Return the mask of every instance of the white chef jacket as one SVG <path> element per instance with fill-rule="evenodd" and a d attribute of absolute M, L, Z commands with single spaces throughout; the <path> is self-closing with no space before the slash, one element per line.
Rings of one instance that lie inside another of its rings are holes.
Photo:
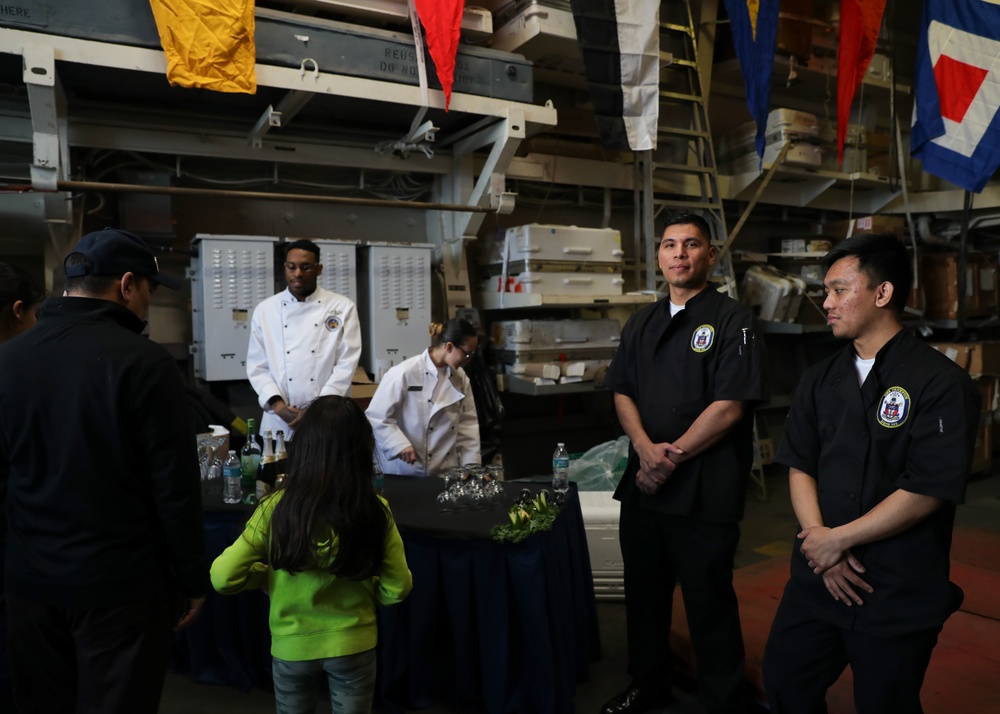
<path fill-rule="evenodd" d="M 382 378 L 366 412 L 374 430 L 379 464 L 385 473 L 419 476 L 436 475 L 449 467 L 481 462 L 479 424 L 470 382 L 464 370 L 445 367 L 447 382 L 436 400 L 432 399 L 438 382 L 439 371 L 427 350 L 391 368 Z M 398 453 L 411 446 L 415 449 L 417 460 L 411 465 L 397 458 Z"/>
<path fill-rule="evenodd" d="M 345 296 L 319 287 L 301 303 L 287 289 L 261 302 L 253 312 L 246 366 L 249 381 L 258 395 L 259 403 L 264 411 L 259 432 L 284 430 L 287 439 L 292 436 L 292 428 L 267 405 L 270 399 L 278 395 L 290 406 L 303 409 L 319 396 L 334 395 L 349 396 L 353 376 L 361 354 L 361 338 L 360 323 L 355 304 Z"/>

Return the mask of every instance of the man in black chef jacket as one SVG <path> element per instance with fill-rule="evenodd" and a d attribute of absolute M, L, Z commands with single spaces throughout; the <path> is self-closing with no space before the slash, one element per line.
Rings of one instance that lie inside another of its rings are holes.
<path fill-rule="evenodd" d="M 638 311 L 626 325 L 604 383 L 612 391 L 619 420 L 630 439 L 629 462 L 614 497 L 621 502 L 620 535 L 624 566 L 630 686 L 605 704 L 601 714 L 631 714 L 660 707 L 671 698 L 672 663 L 669 642 L 673 589 L 680 582 L 698 666 L 698 698 L 709 712 L 741 711 L 740 694 L 743 684 L 744 650 L 732 572 L 752 460 L 752 403 L 766 399 L 762 346 L 756 338 L 751 310 L 707 283 L 716 255 L 705 219 L 687 212 L 670 218 L 659 246 L 658 263 L 669 286 L 669 297 Z"/>
<path fill-rule="evenodd" d="M 834 335 L 851 341 L 838 353 L 808 370 L 797 387 L 777 461 L 788 466 L 792 504 L 800 526 L 791 561 L 791 576 L 773 622 L 762 667 L 772 713 L 825 712 L 824 695 L 849 663 L 853 673 L 858 714 L 921 713 L 919 693 L 928 662 L 944 621 L 961 605 L 962 591 L 949 582 L 949 553 L 956 505 L 963 501 L 979 418 L 980 397 L 969 375 L 939 352 L 902 329 L 901 319 L 913 279 L 905 246 L 893 236 L 856 236 L 835 246 L 825 258 L 825 308 Z"/>

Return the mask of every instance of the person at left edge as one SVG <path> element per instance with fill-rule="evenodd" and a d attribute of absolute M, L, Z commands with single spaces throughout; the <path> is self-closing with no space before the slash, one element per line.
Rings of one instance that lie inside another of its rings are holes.
<path fill-rule="evenodd" d="M 174 630 L 191 623 L 201 610 L 209 583 L 203 542 L 199 466 L 180 372 L 167 350 L 141 335 L 153 291 L 161 284 L 176 290 L 180 282 L 160 272 L 152 252 L 138 236 L 111 228 L 84 235 L 65 261 L 66 293 L 44 303 L 35 327 L 0 347 L 0 459 L 8 464 L 6 509 L 7 515 L 6 579 L 10 654 L 15 704 L 20 712 L 89 712 L 137 714 L 157 712 Z"/>
<path fill-rule="evenodd" d="M 360 322 L 354 302 L 348 298 L 318 286 L 318 279 L 323 270 L 319 247 L 311 240 L 297 240 L 288 244 L 285 251 L 284 269 L 287 286 L 285 290 L 261 302 L 253 312 L 246 365 L 247 375 L 263 410 L 259 433 L 284 431 L 287 439 L 291 439 L 305 409 L 317 397 L 330 395 L 349 396 L 352 379 L 361 354 L 361 337 Z"/>
<path fill-rule="evenodd" d="M 37 322 L 37 314 L 46 295 L 45 289 L 23 270 L 16 266 L 0 262 L 0 344 L 30 329 Z M 14 706 L 6 644 L 6 607 L 3 580 L 3 555 L 6 531 L 6 518 L 0 506 L 0 712 L 15 712 Z M 0 458 L 0 505 L 5 501 L 6 475 L 6 463 Z"/>

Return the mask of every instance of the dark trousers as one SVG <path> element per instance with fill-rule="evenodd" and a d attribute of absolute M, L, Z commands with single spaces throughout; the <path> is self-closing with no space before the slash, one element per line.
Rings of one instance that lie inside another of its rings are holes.
<path fill-rule="evenodd" d="M 172 641 L 173 598 L 164 593 L 140 601 L 112 607 L 87 610 L 67 609 L 7 596 L 9 653 L 15 703 L 20 714 L 64 714 L 70 712 L 81 714 L 134 714 L 155 713 L 158 709 Z"/>
<path fill-rule="evenodd" d="M 6 633 L 7 629 L 6 599 L 0 587 L 0 713 L 6 714 L 15 712 L 11 683 L 9 660 L 7 653 Z M 4 567 L 0 562 L 0 568 Z"/>
<path fill-rule="evenodd" d="M 739 538 L 738 524 L 709 524 L 691 518 L 661 514 L 623 504 L 621 509 L 620 536 L 624 566 L 629 672 L 636 686 L 669 687 L 672 676 L 672 657 L 669 646 L 673 593 L 676 583 L 680 584 L 698 668 L 698 699 L 711 712 L 739 711 L 744 678 L 744 649 L 737 601 L 732 582 L 735 553 Z"/>
<path fill-rule="evenodd" d="M 774 619 L 765 651 L 763 676 L 771 711 L 776 714 L 826 714 L 826 690 L 834 684 L 849 663 L 853 672 L 855 708 L 858 714 L 922 714 L 919 694 L 932 651 L 940 634 L 941 627 L 889 638 L 874 636 L 837 627 L 817 618 L 786 595 L 782 600 Z"/>

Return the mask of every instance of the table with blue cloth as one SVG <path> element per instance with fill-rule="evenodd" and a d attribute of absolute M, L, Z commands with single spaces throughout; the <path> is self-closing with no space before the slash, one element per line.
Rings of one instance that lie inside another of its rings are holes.
<path fill-rule="evenodd" d="M 378 676 L 377 699 L 391 712 L 426 708 L 441 700 L 495 714 L 530 712 L 573 712 L 575 683 L 587 676 L 589 662 L 601 654 L 594 593 L 582 514 L 574 486 L 551 530 L 516 544 L 495 542 L 488 536 L 492 526 L 508 522 L 505 508 L 441 513 L 435 500 L 442 487 L 441 479 L 386 476 L 385 493 L 401 533 L 414 582 L 412 594 L 400 605 L 379 609 Z M 234 684 L 243 688 L 269 682 L 267 603 L 261 592 L 229 596 L 210 594 L 201 618 L 178 638 L 197 681 Z M 206 512 L 206 548 L 213 559 L 239 535 L 246 513 Z M 512 501 L 522 487 L 534 492 L 549 485 L 548 480 L 505 481 L 507 501 Z"/>
<path fill-rule="evenodd" d="M 268 622 L 269 600 L 261 590 L 246 591 L 233 595 L 220 595 L 213 590 L 208 593 L 201 614 L 192 625 L 175 636 L 173 663 L 175 668 L 190 672 L 198 683 L 236 686 L 243 692 L 258 686 L 271 687 L 270 632 Z M 241 535 L 251 511 L 249 506 L 225 506 L 220 499 L 204 498 L 204 541 L 209 564 Z"/>
<path fill-rule="evenodd" d="M 589 662 L 600 654 L 593 583 L 579 498 L 573 486 L 551 531 L 535 535 L 518 544 L 496 543 L 488 537 L 492 526 L 507 522 L 506 508 L 440 514 L 434 498 L 443 485 L 439 479 L 387 477 L 385 492 L 401 532 L 414 582 L 413 591 L 403 604 L 379 610 L 379 696 L 390 711 L 425 708 L 442 699 L 495 714 L 534 712 L 573 712 L 575 683 L 586 676 Z M 509 481 L 504 484 L 510 502 L 524 486 L 534 492 L 549 485 L 549 481 Z"/>

